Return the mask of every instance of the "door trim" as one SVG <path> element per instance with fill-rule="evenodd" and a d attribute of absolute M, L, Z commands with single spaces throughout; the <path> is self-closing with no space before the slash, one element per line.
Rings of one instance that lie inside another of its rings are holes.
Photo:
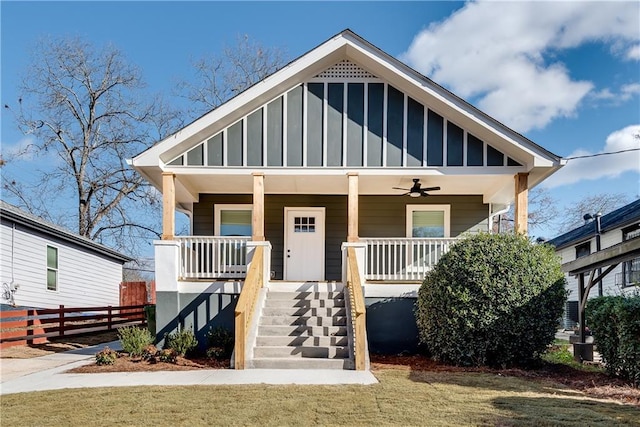
<path fill-rule="evenodd" d="M 321 217 L 323 226 L 323 236 L 321 244 L 322 263 L 321 264 L 321 276 L 323 281 L 326 276 L 325 266 L 326 260 L 325 248 L 326 240 L 326 207 L 308 207 L 303 206 L 299 207 L 284 207 L 284 215 L 283 219 L 284 229 L 283 252 L 283 281 L 292 280 L 296 279 L 289 279 L 287 276 L 288 271 L 287 266 L 288 262 L 287 253 L 287 246 L 289 230 L 289 215 L 291 211 L 303 211 L 321 213 Z"/>

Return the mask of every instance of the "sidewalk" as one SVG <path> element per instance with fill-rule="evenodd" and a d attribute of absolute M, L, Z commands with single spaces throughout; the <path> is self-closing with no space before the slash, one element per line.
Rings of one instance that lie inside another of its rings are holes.
<path fill-rule="evenodd" d="M 88 374 L 74 374 L 65 372 L 76 367 L 91 363 L 94 359 L 94 354 L 106 346 L 116 350 L 120 349 L 118 340 L 91 347 L 29 359 L 0 359 L 0 395 L 26 392 L 72 388 L 141 386 L 150 385 L 222 385 L 245 384 L 298 384 L 321 385 L 348 384 L 374 384 L 378 382 L 370 371 L 326 370 L 253 369 L 243 370 L 232 370 L 228 369 L 210 370 L 143 372 L 131 372 Z"/>

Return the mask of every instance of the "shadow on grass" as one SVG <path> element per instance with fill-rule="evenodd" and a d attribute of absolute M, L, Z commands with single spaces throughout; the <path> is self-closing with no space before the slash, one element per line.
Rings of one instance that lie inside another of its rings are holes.
<path fill-rule="evenodd" d="M 497 423 L 501 425 L 533 426 L 550 425 L 575 426 L 609 426 L 613 425 L 630 426 L 640 426 L 640 412 L 638 407 L 610 402 L 587 399 L 569 398 L 561 396 L 537 397 L 510 396 L 495 398 L 491 402 L 495 408 L 512 413 L 514 415 L 501 418 Z"/>

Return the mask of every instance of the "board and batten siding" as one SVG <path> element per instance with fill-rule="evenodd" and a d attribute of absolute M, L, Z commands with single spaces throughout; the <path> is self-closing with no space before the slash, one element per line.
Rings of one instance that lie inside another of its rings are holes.
<path fill-rule="evenodd" d="M 14 284 L 20 285 L 14 296 L 16 305 L 43 308 L 56 308 L 60 305 L 75 307 L 119 305 L 119 286 L 122 280 L 122 264 L 103 255 L 91 253 L 86 249 L 79 246 L 20 225 L 16 224 L 13 239 L 13 267 L 12 263 L 12 222 L 3 218 L 0 227 L 1 252 L 0 261 L 2 283 L 10 283 L 13 275 Z M 58 291 L 47 290 L 47 245 L 58 248 Z"/>
<path fill-rule="evenodd" d="M 451 237 L 457 237 L 464 233 L 484 231 L 488 230 L 488 206 L 482 202 L 482 196 L 432 196 L 428 198 L 416 199 L 398 196 L 359 196 L 359 236 L 364 237 L 406 237 L 406 204 L 447 204 L 451 206 Z M 284 236 L 284 207 L 326 207 L 325 242 L 325 280 L 341 280 L 342 272 L 342 257 L 341 246 L 347 237 L 347 196 L 341 195 L 265 195 L 265 237 L 272 245 L 272 265 L 271 270 L 275 272 L 275 279 L 280 280 L 283 276 Z M 193 217 L 193 235 L 214 235 L 214 204 L 252 204 L 252 195 L 223 195 L 201 194 L 199 203 L 194 204 Z"/>

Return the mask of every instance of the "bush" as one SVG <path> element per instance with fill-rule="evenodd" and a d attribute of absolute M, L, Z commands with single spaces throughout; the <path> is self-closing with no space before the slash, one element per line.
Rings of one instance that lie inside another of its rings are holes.
<path fill-rule="evenodd" d="M 614 296 L 600 297 L 589 300 L 586 309 L 586 322 L 592 331 L 597 349 L 605 363 L 605 369 L 610 374 L 631 381 L 635 387 L 640 386 L 640 293 L 630 296 Z"/>
<path fill-rule="evenodd" d="M 190 329 L 181 328 L 177 331 L 173 333 L 169 334 L 165 336 L 165 340 L 164 349 L 173 349 L 179 355 L 183 357 L 189 352 L 196 348 L 198 344 L 197 340 L 192 330 Z"/>
<path fill-rule="evenodd" d="M 106 347 L 95 355 L 96 365 L 100 366 L 107 365 L 113 365 L 118 357 L 118 353 L 108 347 Z"/>
<path fill-rule="evenodd" d="M 118 331 L 119 340 L 120 340 L 123 351 L 134 357 L 142 356 L 145 348 L 151 344 L 153 344 L 154 339 L 149 330 L 145 328 L 140 328 L 133 326 L 120 328 Z"/>
<path fill-rule="evenodd" d="M 157 356 L 159 360 L 160 361 L 166 363 L 176 363 L 177 361 L 177 353 L 175 350 L 171 349 L 164 349 L 160 351 L 159 351 Z"/>
<path fill-rule="evenodd" d="M 523 236 L 510 234 L 489 234 L 484 233 L 469 237 L 455 244 L 426 277 L 420 289 L 416 307 L 416 318 L 421 341 L 436 359 L 457 365 L 470 366 L 486 365 L 503 367 L 516 365 L 523 366 L 536 361 L 553 341 L 566 297 L 565 280 L 553 248 L 546 245 L 533 244 Z"/>
<path fill-rule="evenodd" d="M 234 337 L 233 333 L 224 327 L 219 326 L 215 328 L 210 328 L 207 334 L 207 357 L 211 358 L 220 359 L 229 358 L 233 352 L 234 346 Z"/>

